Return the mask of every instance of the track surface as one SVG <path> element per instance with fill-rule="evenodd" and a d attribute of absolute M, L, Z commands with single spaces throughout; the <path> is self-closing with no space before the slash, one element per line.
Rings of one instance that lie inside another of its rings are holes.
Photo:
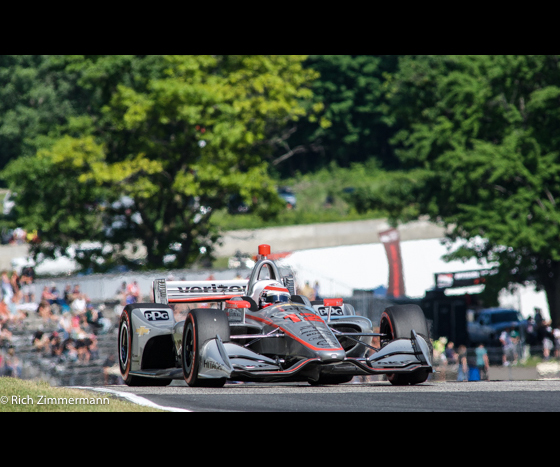
<path fill-rule="evenodd" d="M 165 388 L 146 387 L 108 386 L 110 390 L 139 396 L 161 406 L 184 409 L 196 412 L 242 411 L 247 412 L 445 412 L 560 412 L 560 380 L 555 380 L 536 381 L 431 382 L 409 387 L 395 387 L 386 382 L 380 381 L 332 386 L 312 387 L 306 384 L 228 384 L 222 389 L 208 389 L 190 388 L 180 381 Z"/>

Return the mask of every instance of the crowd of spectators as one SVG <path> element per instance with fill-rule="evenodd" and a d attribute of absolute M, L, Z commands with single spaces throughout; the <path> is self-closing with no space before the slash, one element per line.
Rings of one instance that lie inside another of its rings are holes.
<path fill-rule="evenodd" d="M 68 283 L 62 292 L 58 291 L 56 285 L 44 286 L 40 294 L 35 288 L 33 271 L 23 268 L 21 276 L 15 271 L 2 271 L 1 276 L 0 325 L 0 376 L 21 377 L 21 362 L 15 352 L 13 341 L 14 331 L 27 331 L 30 320 L 39 325 L 30 332 L 29 338 L 34 350 L 43 357 L 51 358 L 55 363 L 71 362 L 80 365 L 85 365 L 99 360 L 98 336 L 108 332 L 112 326 L 112 322 L 104 316 L 105 305 L 94 306 L 87 295 L 81 291 L 78 284 L 72 286 Z"/>
<path fill-rule="evenodd" d="M 33 268 L 24 267 L 19 275 L 16 271 L 1 271 L 0 288 L 0 376 L 21 376 L 22 362 L 16 354 L 13 342 L 13 331 L 24 330 L 29 317 L 34 315 L 41 324 L 40 329 L 30 330 L 30 342 L 37 353 L 58 363 L 72 362 L 79 365 L 99 361 L 98 336 L 109 331 L 113 323 L 103 315 L 106 310 L 104 305 L 94 306 L 87 295 L 81 291 L 79 284 L 66 284 L 64 290 L 59 291 L 54 283 L 44 286 L 40 292 L 36 288 Z M 515 331 L 510 329 L 503 332 L 500 337 L 502 348 L 502 362 L 503 366 L 514 365 L 532 355 L 541 356 L 545 361 L 552 358 L 560 360 L 560 329 L 554 329 L 543 319 L 539 309 L 535 309 L 535 316 L 529 318 L 523 338 Z M 487 349 L 482 345 L 472 349 L 460 345 L 456 350 L 453 342 L 448 342 L 444 336 L 433 342 L 435 364 L 456 371 L 458 380 L 465 381 L 469 379 L 471 370 L 476 369 L 481 379 L 487 379 L 489 362 Z M 128 282 L 123 281 L 114 293 L 120 307 L 143 300 L 137 281 Z M 307 281 L 303 287 L 298 287 L 298 292 L 312 300 L 320 298 L 319 284 L 315 283 L 313 287 Z M 103 361 L 105 380 L 118 378 L 116 361 Z M 185 311 L 178 308 L 174 311 L 179 314 Z"/>
<path fill-rule="evenodd" d="M 560 329 L 552 327 L 551 322 L 543 319 L 540 310 L 536 307 L 534 316 L 530 316 L 527 320 L 527 326 L 522 335 L 516 330 L 511 328 L 506 329 L 498 336 L 501 347 L 501 364 L 507 367 L 524 363 L 531 357 L 536 357 L 546 361 L 553 359 L 560 360 Z M 490 363 L 487 348 L 482 344 L 469 349 L 462 344 L 456 349 L 454 344 L 445 337 L 441 337 L 433 342 L 434 356 L 434 361 L 445 373 L 450 372 L 457 375 L 457 381 L 470 381 L 475 370 L 477 379 L 488 379 L 488 374 Z"/>
<path fill-rule="evenodd" d="M 310 285 L 309 281 L 305 281 L 304 286 L 297 286 L 297 293 L 306 297 L 311 301 L 318 300 L 322 299 L 320 291 L 319 281 L 315 281 L 313 286 Z"/>
<path fill-rule="evenodd" d="M 3 229 L 0 233 L 0 240 L 2 244 L 17 245 L 28 243 L 37 243 L 40 241 L 39 236 L 37 230 L 27 231 L 19 227 L 7 230 Z"/>

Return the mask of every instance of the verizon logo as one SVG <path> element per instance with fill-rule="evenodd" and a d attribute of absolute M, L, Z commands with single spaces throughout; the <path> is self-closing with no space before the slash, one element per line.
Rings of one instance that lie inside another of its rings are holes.
<path fill-rule="evenodd" d="M 178 287 L 178 292 L 188 294 L 221 293 L 236 293 L 245 292 L 246 288 L 245 286 L 232 286 L 211 284 L 208 286 Z"/>

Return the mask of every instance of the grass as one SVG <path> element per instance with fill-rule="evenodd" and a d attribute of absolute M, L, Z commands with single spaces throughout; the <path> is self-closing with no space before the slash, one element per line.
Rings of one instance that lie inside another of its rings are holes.
<path fill-rule="evenodd" d="M 360 186 L 376 184 L 384 175 L 374 166 L 356 164 L 350 168 L 341 168 L 334 166 L 322 169 L 312 174 L 298 175 L 289 179 L 278 181 L 278 185 L 290 187 L 297 197 L 296 209 L 282 211 L 276 218 L 265 221 L 252 213 L 230 215 L 225 209 L 214 213 L 211 222 L 223 231 L 245 229 L 333 222 L 373 219 L 386 217 L 386 213 L 379 210 L 359 213 L 350 201 L 352 190 Z"/>
<path fill-rule="evenodd" d="M 0 377 L 0 412 L 163 412 L 160 410 L 142 406 L 122 400 L 111 394 L 67 388 L 51 387 L 47 382 L 24 380 L 7 377 Z"/>

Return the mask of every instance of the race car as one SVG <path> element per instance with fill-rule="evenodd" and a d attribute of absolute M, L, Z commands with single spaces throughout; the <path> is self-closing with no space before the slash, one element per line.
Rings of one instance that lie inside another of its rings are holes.
<path fill-rule="evenodd" d="M 384 375 L 394 385 L 411 385 L 425 382 L 432 371 L 432 349 L 427 323 L 421 308 L 416 305 L 397 305 L 386 308 L 380 319 L 379 332 L 375 332 L 372 323 L 367 317 L 357 315 L 353 307 L 339 298 L 330 298 L 311 302 L 307 297 L 296 294 L 292 275 L 282 276 L 275 262 L 270 257 L 270 245 L 259 245 L 257 261 L 248 280 L 167 281 L 163 278 L 153 281 L 153 303 L 136 303 L 127 305 L 121 315 L 118 338 L 119 365 L 124 382 L 130 386 L 165 386 L 175 379 L 184 379 L 190 387 L 223 387 L 227 381 L 278 382 L 306 381 L 311 385 L 347 383 L 355 376 Z M 209 303 L 215 308 L 194 308 L 189 310 L 185 320 L 175 321 L 173 306 L 181 303 L 196 304 Z M 378 337 L 380 344 L 377 348 L 371 344 L 374 337 Z"/>

